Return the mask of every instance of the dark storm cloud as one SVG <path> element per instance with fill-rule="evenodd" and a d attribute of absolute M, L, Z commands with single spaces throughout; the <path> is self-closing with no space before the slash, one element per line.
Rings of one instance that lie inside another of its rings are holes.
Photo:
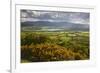
<path fill-rule="evenodd" d="M 24 21 L 45 21 L 58 22 L 65 22 L 78 23 L 85 24 L 89 24 L 89 17 L 90 17 L 89 13 L 77 12 L 58 12 L 44 11 L 39 11 L 25 10 L 21 10 L 21 19 L 22 23 Z"/>

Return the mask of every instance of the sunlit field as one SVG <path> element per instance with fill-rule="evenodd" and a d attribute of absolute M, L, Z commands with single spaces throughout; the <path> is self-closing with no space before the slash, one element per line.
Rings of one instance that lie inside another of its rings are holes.
<path fill-rule="evenodd" d="M 73 32 L 75 31 L 21 31 L 21 61 L 22 63 L 35 62 L 41 62 L 56 61 L 66 61 L 81 60 L 88 60 L 89 58 L 89 32 L 82 31 L 78 32 L 80 31 Z"/>

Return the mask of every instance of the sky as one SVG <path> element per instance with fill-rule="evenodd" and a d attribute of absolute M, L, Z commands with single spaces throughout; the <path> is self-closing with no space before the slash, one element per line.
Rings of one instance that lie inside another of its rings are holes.
<path fill-rule="evenodd" d="M 57 12 L 51 11 L 43 11 L 29 10 L 21 10 L 21 22 L 32 21 L 33 22 L 38 21 L 42 21 L 55 22 L 67 22 L 74 23 L 85 24 L 89 24 L 90 13 L 89 15 L 89 13 L 79 12 L 63 12 L 55 11 Z"/>

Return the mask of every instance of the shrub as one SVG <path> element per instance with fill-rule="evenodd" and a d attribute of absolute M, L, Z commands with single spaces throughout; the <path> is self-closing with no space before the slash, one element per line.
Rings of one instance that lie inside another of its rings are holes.
<path fill-rule="evenodd" d="M 30 60 L 32 56 L 32 49 L 28 47 L 30 46 L 26 45 L 25 46 L 21 46 L 21 59 L 28 60 Z"/>
<path fill-rule="evenodd" d="M 51 61 L 57 61 L 72 60 L 81 60 L 85 58 L 79 53 L 76 53 L 61 46 L 53 44 L 49 44 L 47 43 L 45 44 L 39 44 L 35 45 L 25 46 L 24 47 L 22 46 L 21 54 L 22 52 L 21 56 L 22 58 L 27 59 L 32 62 L 36 62 Z"/>
<path fill-rule="evenodd" d="M 44 43 L 49 40 L 49 36 L 48 38 L 47 36 L 42 34 L 38 34 L 34 33 L 33 35 L 33 33 L 27 34 L 29 33 L 25 33 L 25 34 L 21 36 L 21 45 L 31 45 L 32 43 L 35 44 L 39 44 Z"/>

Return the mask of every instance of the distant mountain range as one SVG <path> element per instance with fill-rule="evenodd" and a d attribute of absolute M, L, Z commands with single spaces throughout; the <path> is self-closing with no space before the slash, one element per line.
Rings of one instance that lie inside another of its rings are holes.
<path fill-rule="evenodd" d="M 28 27 L 38 27 L 39 28 L 46 27 L 50 29 L 51 27 L 51 29 L 53 28 L 57 29 L 56 28 L 58 29 L 59 28 L 66 30 L 79 31 L 89 31 L 89 25 L 87 24 L 80 24 L 67 22 L 56 22 L 42 21 L 37 21 L 31 22 L 33 21 L 29 22 L 31 21 L 27 21 L 25 22 L 21 22 L 21 28 L 26 27 L 27 28 Z M 37 29 L 35 29 L 35 30 L 36 30 Z M 34 28 L 33 28 L 33 29 L 34 29 Z"/>

